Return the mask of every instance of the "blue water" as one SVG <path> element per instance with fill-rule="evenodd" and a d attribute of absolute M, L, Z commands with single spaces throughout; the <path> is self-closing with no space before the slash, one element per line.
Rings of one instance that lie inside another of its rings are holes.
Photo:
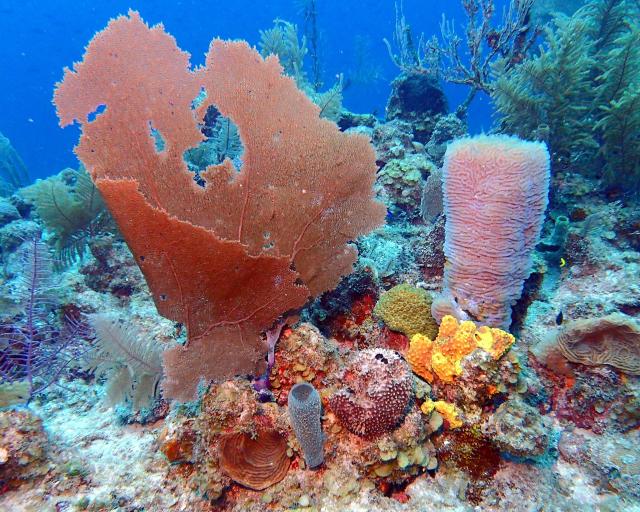
<path fill-rule="evenodd" d="M 65 167 L 78 165 L 72 149 L 79 136 L 76 129 L 60 129 L 51 101 L 54 84 L 61 79 L 63 67 L 81 59 L 86 44 L 95 32 L 105 27 L 109 19 L 132 8 L 140 11 L 143 18 L 150 24 L 162 22 L 181 48 L 191 53 L 193 64 L 201 64 L 211 38 L 245 39 L 256 46 L 260 30 L 270 28 L 274 19 L 279 18 L 294 22 L 302 32 L 303 21 L 295 0 L 252 1 L 248 0 L 219 1 L 115 0 L 88 1 L 50 0 L 0 1 L 0 32 L 2 39 L 0 50 L 0 130 L 20 153 L 34 178 L 55 174 Z M 348 79 L 355 65 L 357 40 L 364 40 L 370 49 L 370 56 L 379 73 L 376 81 L 365 85 L 354 84 L 345 91 L 345 107 L 353 111 L 383 116 L 391 81 L 399 72 L 389 58 L 382 38 L 392 39 L 395 19 L 394 1 L 390 0 L 318 0 L 318 24 L 322 35 L 321 48 L 325 86 L 329 87 L 340 72 Z M 404 12 L 415 33 L 423 32 L 429 36 L 438 32 L 442 13 L 462 24 L 464 18 L 459 2 L 431 0 L 405 0 Z M 475 133 L 490 129 L 492 118 L 488 99 L 480 94 L 469 113 L 470 132 Z M 466 89 L 448 85 L 445 89 L 453 107 L 463 99 Z"/>

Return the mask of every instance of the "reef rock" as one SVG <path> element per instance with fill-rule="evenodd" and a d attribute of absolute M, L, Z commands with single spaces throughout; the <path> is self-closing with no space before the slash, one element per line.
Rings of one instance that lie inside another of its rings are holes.
<path fill-rule="evenodd" d="M 537 409 L 515 397 L 504 402 L 488 419 L 482 427 L 483 433 L 489 436 L 500 450 L 514 456 L 523 457 L 536 457 L 544 454 L 549 446 L 549 427 Z"/>
<path fill-rule="evenodd" d="M 23 483 L 46 473 L 48 469 L 46 463 L 46 449 L 48 442 L 41 420 L 28 411 L 8 410 L 0 412 L 0 484 L 2 488 L 7 489 L 17 488 Z"/>

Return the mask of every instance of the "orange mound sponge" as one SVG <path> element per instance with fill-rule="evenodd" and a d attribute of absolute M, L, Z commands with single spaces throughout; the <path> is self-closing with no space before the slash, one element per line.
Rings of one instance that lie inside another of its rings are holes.
<path fill-rule="evenodd" d="M 442 381 L 451 382 L 454 377 L 462 373 L 462 359 L 477 349 L 485 350 L 497 361 L 511 346 L 516 341 L 512 335 L 499 329 L 485 326 L 479 328 L 471 321 L 458 322 L 453 316 L 447 315 L 442 320 L 437 337 L 433 340 L 421 334 L 415 334 L 412 338 L 406 358 L 414 372 L 429 382 L 433 382 L 436 376 Z"/>

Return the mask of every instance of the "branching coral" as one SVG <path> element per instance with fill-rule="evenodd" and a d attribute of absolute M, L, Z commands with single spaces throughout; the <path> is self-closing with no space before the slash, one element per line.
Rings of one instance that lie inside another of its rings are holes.
<path fill-rule="evenodd" d="M 375 178 L 375 154 L 364 136 L 342 134 L 334 124 L 319 118 L 319 111 L 283 72 L 275 57 L 262 58 L 245 43 L 213 40 L 204 67 L 191 72 L 188 56 L 161 27 L 148 28 L 136 12 L 114 20 L 88 46 L 84 62 L 67 71 L 53 98 L 63 126 L 79 119 L 84 132 L 76 151 L 94 178 L 148 282 L 160 314 L 186 325 L 189 343 L 165 352 L 166 394 L 185 399 L 193 397 L 199 381 L 263 370 L 265 347 L 260 336 L 284 312 L 301 306 L 307 298 L 332 288 L 351 269 L 357 254 L 349 242 L 384 221 L 384 206 L 373 200 L 372 186 Z M 204 187 L 197 186 L 183 159 L 184 152 L 204 139 L 197 124 L 212 105 L 237 125 L 245 150 L 240 171 L 228 160 L 201 173 Z M 89 116 L 102 104 L 107 108 L 92 121 Z M 204 89 L 206 96 L 194 111 L 194 101 Z M 161 150 L 155 145 L 154 130 L 165 143 Z"/>
<path fill-rule="evenodd" d="M 392 61 L 405 72 L 428 73 L 452 83 L 468 86 L 469 90 L 467 97 L 457 109 L 456 114 L 461 118 L 465 117 L 469 106 L 478 92 L 492 93 L 494 86 L 491 74 L 491 65 L 499 58 L 512 65 L 522 61 L 538 35 L 538 31 L 530 23 L 530 16 L 533 0 L 511 0 L 505 10 L 501 24 L 495 27 L 492 22 L 495 11 L 494 0 L 462 0 L 462 6 L 467 16 L 466 37 L 465 41 L 457 34 L 452 21 L 443 17 L 440 28 L 441 34 L 440 40 L 435 36 L 428 40 L 421 36 L 417 44 L 414 43 L 411 30 L 405 19 L 401 3 L 399 8 L 396 3 L 396 24 L 394 40 L 399 53 L 394 53 L 389 42 L 385 40 Z M 461 47 L 466 42 L 466 52 L 469 58 L 464 57 Z"/>
<path fill-rule="evenodd" d="M 431 383 L 437 378 L 445 382 L 451 382 L 458 375 L 462 373 L 461 361 L 476 349 L 481 349 L 489 353 L 496 360 L 501 358 L 514 342 L 515 338 L 510 334 L 499 329 L 483 326 L 478 329 L 472 321 L 466 321 L 459 323 L 453 316 L 445 316 L 442 320 L 437 337 L 433 340 L 421 334 L 417 334 L 412 337 L 409 350 L 406 356 L 413 371 Z"/>
<path fill-rule="evenodd" d="M 52 233 L 52 241 L 56 251 L 57 261 L 63 264 L 68 264 L 84 255 L 88 241 L 100 233 L 114 229 L 113 222 L 107 211 L 101 196 L 85 169 L 67 169 L 57 175 L 35 183 L 20 192 L 26 199 L 34 203 L 38 215 L 46 226 Z"/>
<path fill-rule="evenodd" d="M 640 10 L 637 2 L 626 0 L 591 0 L 570 18 L 557 16 L 545 32 L 545 42 L 537 56 L 525 59 L 519 66 L 506 65 L 505 61 L 498 62 L 495 68 L 497 78 L 493 98 L 501 116 L 500 125 L 504 131 L 525 137 L 547 140 L 555 163 L 563 166 L 574 165 L 592 172 L 603 166 L 605 179 L 610 183 L 636 188 L 640 171 L 640 141 L 638 134 L 640 127 L 640 86 L 638 79 L 640 72 L 640 47 L 637 43 L 640 36 L 637 21 Z"/>

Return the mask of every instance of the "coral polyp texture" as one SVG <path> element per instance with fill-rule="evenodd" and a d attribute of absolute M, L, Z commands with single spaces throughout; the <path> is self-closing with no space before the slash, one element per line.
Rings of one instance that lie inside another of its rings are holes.
<path fill-rule="evenodd" d="M 532 253 L 539 238 L 546 209 L 550 175 L 550 160 L 546 145 L 538 142 L 527 142 L 514 137 L 482 135 L 458 140 L 448 146 L 444 161 L 443 173 L 444 210 L 446 217 L 444 252 L 447 260 L 445 268 L 443 294 L 433 303 L 432 312 L 438 321 L 445 314 L 453 314 L 460 319 L 471 319 L 490 326 L 508 329 L 511 322 L 511 308 L 520 297 L 525 279 L 529 276 L 532 263 Z"/>
<path fill-rule="evenodd" d="M 390 329 L 401 332 L 409 336 L 420 333 L 435 337 L 438 327 L 431 314 L 431 299 L 426 291 L 411 285 L 404 283 L 392 288 L 382 295 L 375 306 L 374 314 L 381 319 Z"/>
<path fill-rule="evenodd" d="M 374 200 L 375 154 L 366 137 L 342 133 L 336 125 L 319 117 L 320 110 L 283 73 L 276 57 L 264 59 L 244 42 L 212 41 L 204 67 L 192 71 L 188 56 L 160 26 L 149 28 L 135 11 L 114 20 L 88 44 L 84 61 L 67 70 L 53 97 L 63 127 L 77 120 L 83 131 L 76 153 L 86 165 L 147 280 L 160 314 L 187 327 L 188 344 L 165 351 L 165 395 L 182 399 L 193 398 L 199 381 L 222 379 L 241 373 L 262 372 L 266 347 L 259 336 L 282 314 L 303 305 L 309 297 L 335 287 L 342 275 L 350 272 L 358 252 L 349 242 L 384 222 L 385 207 Z M 236 169 L 229 159 L 200 173 L 200 187 L 183 159 L 184 152 L 204 141 L 199 126 L 210 106 L 236 123 L 244 146 L 241 169 Z M 91 115 L 104 106 L 102 114 Z"/>
<path fill-rule="evenodd" d="M 458 375 L 462 373 L 462 360 L 476 349 L 481 349 L 490 354 L 493 359 L 499 360 L 515 341 L 514 336 L 502 330 L 485 326 L 478 327 L 471 321 L 458 322 L 453 316 L 447 315 L 442 320 L 437 337 L 433 340 L 421 334 L 413 335 L 406 357 L 414 372 L 431 383 L 437 378 L 444 382 L 451 382 Z"/>
<path fill-rule="evenodd" d="M 328 399 L 330 408 L 346 428 L 354 434 L 367 438 L 372 438 L 392 431 L 399 426 L 408 411 L 413 395 L 413 382 L 410 368 L 398 353 L 385 349 L 366 349 L 355 354 L 343 371 L 339 381 L 344 387 Z"/>
<path fill-rule="evenodd" d="M 609 365 L 631 375 L 640 375 L 640 324 L 623 314 L 612 314 L 601 318 L 577 320 L 566 325 L 557 334 L 555 340 L 560 351 L 569 361 L 592 366 L 597 365 Z"/>

